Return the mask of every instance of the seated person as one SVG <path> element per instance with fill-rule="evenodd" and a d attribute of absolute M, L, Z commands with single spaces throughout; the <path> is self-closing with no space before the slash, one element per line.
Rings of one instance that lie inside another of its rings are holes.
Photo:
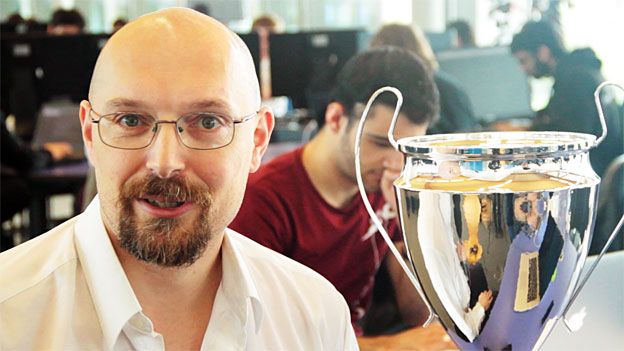
<path fill-rule="evenodd" d="M 0 350 L 356 350 L 357 346 L 344 297 L 324 278 L 305 266 L 272 251 L 227 228 L 241 204 L 249 171 L 256 171 L 267 146 L 274 123 L 272 112 L 262 106 L 252 57 L 241 39 L 218 21 L 190 9 L 172 8 L 145 15 L 129 23 L 110 38 L 101 52 L 93 73 L 88 100 L 82 100 L 79 113 L 85 145 L 96 173 L 98 195 L 85 212 L 33 240 L 0 254 Z"/>
<path fill-rule="evenodd" d="M 251 176 L 240 212 L 232 224 L 232 228 L 266 246 L 314 269 L 332 282 L 347 300 L 356 332 L 361 336 L 363 331 L 358 323 L 369 307 L 375 275 L 388 250 L 387 246 L 369 217 L 358 191 L 354 161 L 354 142 L 359 119 L 370 96 L 380 87 L 393 86 L 400 90 L 404 98 L 396 129 L 396 138 L 425 134 L 428 125 L 436 118 L 438 111 L 437 92 L 431 76 L 425 65 L 416 55 L 402 48 L 384 47 L 364 52 L 349 60 L 338 75 L 325 114 L 325 124 L 314 138 L 302 147 L 275 158 Z M 363 133 L 362 150 L 362 175 L 372 204 L 388 224 L 397 241 L 401 238 L 394 215 L 396 206 L 392 186 L 402 167 L 402 154 L 392 148 L 386 137 L 396 102 L 394 95 L 386 93 L 379 96 L 372 108 Z M 426 311 L 413 286 L 412 287 L 395 259 L 386 260 L 394 282 L 403 282 L 396 289 L 398 293 L 410 295 L 402 311 L 411 312 L 408 318 L 414 325 L 422 324 L 426 318 Z"/>
<path fill-rule="evenodd" d="M 479 128 L 475 118 L 469 97 L 456 79 L 452 76 L 438 70 L 438 64 L 432 49 L 425 36 L 419 28 L 398 24 L 390 24 L 382 27 L 374 36 L 370 44 L 371 48 L 382 46 L 396 46 L 404 48 L 418 55 L 433 73 L 434 80 L 439 92 L 440 108 L 440 119 L 428 128 L 428 134 L 463 132 L 473 131 Z"/>
<path fill-rule="evenodd" d="M 563 43 L 563 39 L 560 32 L 552 23 L 543 22 L 529 22 L 524 25 L 521 31 L 514 36 L 510 47 L 513 54 L 518 60 L 525 74 L 536 78 L 553 77 L 554 81 L 550 99 L 546 107 L 538 112 L 532 123 L 531 129 L 537 131 L 558 131 L 586 133 L 600 135 L 602 131 L 594 98 L 594 92 L 600 83 L 605 80 L 601 72 L 602 63 L 591 48 L 578 49 L 568 52 Z M 624 139 L 620 113 L 608 111 L 605 115 L 609 126 L 617 125 L 618 127 L 609 129 L 607 137 L 600 146 L 590 153 L 592 165 L 597 174 L 602 176 L 610 162 L 624 152 Z M 617 110 L 617 106 L 607 105 L 606 109 Z"/>
<path fill-rule="evenodd" d="M 456 42 L 457 48 L 471 48 L 476 47 L 476 44 L 473 30 L 469 23 L 463 20 L 457 20 L 447 24 L 447 31 L 454 30 L 456 33 Z"/>
<path fill-rule="evenodd" d="M 25 32 L 27 29 L 24 18 L 20 14 L 16 12 L 16 13 L 11 14 L 2 22 L 2 26 L 0 27 L 2 34 L 16 33 L 20 34 Z"/>
<path fill-rule="evenodd" d="M 264 14 L 255 18 L 252 24 L 252 32 L 256 32 L 265 31 L 272 34 L 279 33 L 283 32 L 283 20 L 277 16 L 273 14 Z"/>
<path fill-rule="evenodd" d="M 68 10 L 62 9 L 57 9 L 53 14 L 48 26 L 47 33 L 53 35 L 74 35 L 83 33 L 85 25 L 85 20 L 81 13 L 75 9 Z"/>
<path fill-rule="evenodd" d="M 65 142 L 53 142 L 44 144 L 41 149 L 32 149 L 13 134 L 8 131 L 5 119 L 2 117 L 1 130 L 1 142 L 2 146 L 1 157 L 2 180 L 1 185 L 2 191 L 1 221 L 3 222 L 11 218 L 18 212 L 25 208 L 30 202 L 30 190 L 25 175 L 32 170 L 43 168 L 52 165 L 54 161 L 59 161 L 72 154 L 72 148 L 70 144 Z"/>
<path fill-rule="evenodd" d="M 113 23 L 113 27 L 112 32 L 113 34 L 123 27 L 123 26 L 127 24 L 129 22 L 124 18 L 117 18 Z"/>

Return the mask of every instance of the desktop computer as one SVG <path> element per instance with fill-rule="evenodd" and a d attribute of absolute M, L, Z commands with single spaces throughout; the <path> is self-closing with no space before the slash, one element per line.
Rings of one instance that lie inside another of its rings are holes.
<path fill-rule="evenodd" d="M 92 73 L 99 53 L 109 35 L 49 36 L 45 34 L 37 34 L 33 33 L 21 35 L 3 35 L 1 39 L 2 71 L 2 112 L 6 115 L 12 114 L 16 116 L 16 131 L 19 136 L 29 140 L 32 136 L 37 114 L 43 104 L 60 98 L 78 102 L 87 97 Z"/>
<path fill-rule="evenodd" d="M 430 45 L 432 49 L 435 53 L 456 49 L 457 48 L 456 39 L 456 31 L 452 30 L 441 32 L 430 32 L 428 31 L 424 32 L 426 38 Z"/>
<path fill-rule="evenodd" d="M 498 120 L 520 118 L 528 118 L 534 115 L 530 105 L 530 90 L 526 75 L 521 69 L 519 64 L 510 51 L 508 47 L 483 48 L 465 49 L 442 52 L 438 54 L 439 69 L 453 76 L 459 81 L 469 97 L 473 106 L 475 116 L 482 124 L 489 124 Z"/>
<path fill-rule="evenodd" d="M 259 38 L 258 34 L 254 33 L 238 33 L 238 35 L 247 46 L 254 61 L 255 69 L 258 78 L 259 80 L 260 74 L 260 68 L 259 64 L 260 60 L 260 49 Z"/>
<path fill-rule="evenodd" d="M 348 60 L 366 47 L 367 33 L 363 30 L 340 30 L 336 31 L 318 31 L 270 35 L 270 47 L 272 91 L 274 96 L 287 96 L 291 98 L 294 108 L 306 108 L 318 120 L 322 119 L 330 91 L 334 85 L 337 74 Z"/>

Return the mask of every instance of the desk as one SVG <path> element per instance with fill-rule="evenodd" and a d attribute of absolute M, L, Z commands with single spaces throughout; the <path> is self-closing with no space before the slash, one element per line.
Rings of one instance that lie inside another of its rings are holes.
<path fill-rule="evenodd" d="M 75 194 L 79 192 L 84 184 L 89 168 L 87 160 L 73 164 L 59 165 L 31 172 L 28 176 L 29 182 L 32 188 L 32 198 L 30 206 L 30 236 L 31 238 L 43 233 L 47 230 L 47 200 L 50 195 L 67 193 L 71 193 Z"/>
<path fill-rule="evenodd" d="M 457 347 L 446 333 L 443 327 L 438 322 L 434 322 L 426 328 L 420 327 L 412 328 L 394 335 L 390 335 L 371 337 L 366 337 L 357 341 L 362 351 L 418 351 L 457 350 Z"/>

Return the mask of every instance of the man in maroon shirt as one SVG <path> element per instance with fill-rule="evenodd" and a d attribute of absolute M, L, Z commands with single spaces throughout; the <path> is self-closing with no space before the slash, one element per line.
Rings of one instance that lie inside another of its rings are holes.
<path fill-rule="evenodd" d="M 425 134 L 428 125 L 438 114 L 437 92 L 430 73 L 416 56 L 400 48 L 383 48 L 365 52 L 351 59 L 339 74 L 325 113 L 325 125 L 308 144 L 271 161 L 250 177 L 242 207 L 231 228 L 274 250 L 292 258 L 312 268 L 331 281 L 347 300 L 356 332 L 361 335 L 362 331 L 357 322 L 365 313 L 370 303 L 375 275 L 388 249 L 369 217 L 358 193 L 354 161 L 354 142 L 358 122 L 367 101 L 374 91 L 383 86 L 394 86 L 402 92 L 404 99 L 395 134 L 396 138 Z M 381 94 L 371 109 L 363 134 L 361 150 L 363 179 L 372 205 L 392 230 L 397 240 L 401 240 L 393 214 L 396 207 L 391 182 L 399 176 L 403 156 L 390 145 L 387 135 L 396 100 L 393 94 Z M 412 310 L 412 320 L 424 322 L 424 308 L 413 287 L 397 288 L 402 284 L 409 284 L 395 259 L 386 260 L 397 291 L 404 291 L 409 295 L 397 297 L 399 304 L 406 300 L 411 302 L 402 309 L 403 314 Z"/>

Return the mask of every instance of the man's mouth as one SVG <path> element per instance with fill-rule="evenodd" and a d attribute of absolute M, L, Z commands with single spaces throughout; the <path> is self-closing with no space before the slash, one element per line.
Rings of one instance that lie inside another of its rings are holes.
<path fill-rule="evenodd" d="M 140 197 L 137 199 L 144 211 L 151 216 L 161 218 L 176 218 L 186 213 L 193 208 L 194 203 L 192 200 L 188 200 L 181 198 L 174 198 L 159 196 L 147 196 L 145 197 Z"/>
<path fill-rule="evenodd" d="M 161 202 L 149 199 L 145 199 L 145 201 L 154 206 L 162 208 L 174 208 L 182 206 L 185 202 Z"/>
<path fill-rule="evenodd" d="M 141 198 L 141 200 L 155 207 L 167 209 L 176 208 L 183 206 L 188 201 L 178 201 L 178 199 L 165 198 L 153 197 L 144 197 L 146 198 Z"/>

